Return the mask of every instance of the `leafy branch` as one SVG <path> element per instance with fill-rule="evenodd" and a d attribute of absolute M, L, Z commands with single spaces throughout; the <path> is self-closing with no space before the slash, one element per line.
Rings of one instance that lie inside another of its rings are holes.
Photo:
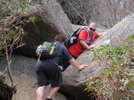
<path fill-rule="evenodd" d="M 133 89 L 134 89 L 134 50 L 134 45 L 133 47 L 134 41 L 134 34 L 130 35 L 127 40 L 125 40 L 121 45 L 120 43 L 117 45 L 116 46 L 112 45 L 113 46 L 105 45 L 107 46 L 102 45 L 101 48 L 97 49 L 94 49 L 90 52 L 93 52 L 94 55 L 93 60 L 96 60 L 98 64 L 101 68 L 99 71 L 100 74 L 98 76 L 94 77 L 90 77 L 89 81 L 87 85 L 87 88 L 85 88 L 85 91 L 91 91 L 93 92 L 93 96 L 95 96 L 97 100 L 109 100 L 107 99 L 114 100 L 120 100 L 118 99 L 124 100 L 128 99 L 130 100 L 134 99 L 133 97 L 134 93 Z"/>
<path fill-rule="evenodd" d="M 0 75 L 0 77 L 7 72 L 10 78 L 11 82 L 11 87 L 14 87 L 14 83 L 12 73 L 10 67 L 11 62 L 12 62 L 11 58 L 13 50 L 14 50 L 25 45 L 25 43 L 23 41 L 23 37 L 27 35 L 27 34 L 23 29 L 23 28 L 27 23 L 31 22 L 35 22 L 36 18 L 34 17 L 27 17 L 27 13 L 26 10 L 29 6 L 30 4 L 27 0 L 19 1 L 11 0 L 7 0 L 5 1 L 1 1 L 1 3 L 0 8 L 1 6 L 0 13 L 0 45 L 0 59 L 6 59 L 6 66 L 4 71 Z"/>

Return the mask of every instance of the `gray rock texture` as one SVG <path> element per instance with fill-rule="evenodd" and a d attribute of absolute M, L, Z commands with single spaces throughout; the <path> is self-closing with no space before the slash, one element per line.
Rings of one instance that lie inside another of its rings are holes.
<path fill-rule="evenodd" d="M 12 58 L 11 71 L 12 69 L 14 83 L 16 84 L 17 88 L 17 93 L 13 95 L 13 96 L 12 100 L 36 100 L 36 90 L 38 86 L 37 85 L 37 81 L 36 77 L 35 68 L 36 60 L 32 58 L 27 57 L 20 55 L 13 55 Z M 56 93 L 56 94 L 53 98 L 53 100 L 67 100 L 65 96 L 64 95 L 60 93 Z M 0 65 L 0 70 L 4 70 L 4 69 L 6 65 L 5 60 L 1 60 L 0 63 L 1 67 Z M 44 96 L 45 98 L 48 93 L 51 86 L 50 84 L 49 86 L 47 86 L 44 92 Z M 8 76 L 8 74 L 6 78 L 6 84 L 7 82 L 9 86 L 10 84 L 10 80 Z"/>
<path fill-rule="evenodd" d="M 71 26 L 71 24 L 66 15 L 59 4 L 54 0 L 43 0 L 35 1 L 37 0 L 32 0 L 31 3 L 31 5 L 28 10 L 28 16 L 35 16 L 37 18 L 37 22 L 35 24 L 33 23 L 28 23 L 24 28 L 24 29 L 28 34 L 24 37 L 24 41 L 26 45 L 21 48 L 18 49 L 13 52 L 17 53 L 22 54 L 22 55 L 30 57 L 36 57 L 35 52 L 36 49 L 38 45 L 42 44 L 45 40 L 46 41 L 54 39 L 55 36 L 59 34 L 62 34 L 66 36 L 66 39 L 69 35 L 69 34 L 73 32 L 73 30 Z"/>
<path fill-rule="evenodd" d="M 84 97 L 85 92 L 79 92 L 77 91 L 82 90 L 81 87 L 86 87 L 86 80 L 90 78 L 91 77 L 97 76 L 99 74 L 98 70 L 101 68 L 98 66 L 96 61 L 92 61 L 93 55 L 89 50 L 88 50 L 84 52 L 77 58 L 77 62 L 80 64 L 88 64 L 88 66 L 87 68 L 80 71 L 79 71 L 71 65 L 63 72 L 63 84 L 60 91 L 63 91 L 61 92 L 66 93 L 72 95 L 77 95 L 78 98 L 82 98 L 79 100 L 88 100 L 86 96 Z M 97 46 L 94 48 L 100 48 L 100 45 L 105 45 L 105 42 L 110 40 L 109 45 L 117 45 L 124 42 L 122 41 L 126 39 L 127 39 L 128 36 L 132 34 L 134 34 L 134 18 L 134 14 L 132 14 L 123 19 L 122 21 L 118 23 L 112 28 L 96 40 L 94 43 Z"/>
<path fill-rule="evenodd" d="M 63 34 L 67 37 L 71 33 L 73 32 L 73 29 L 69 21 L 66 16 L 61 9 L 60 5 L 53 0 L 34 0 L 31 2 L 33 2 L 31 6 L 28 10 L 29 12 L 29 16 L 35 15 L 36 16 L 38 21 L 35 25 L 31 23 L 27 24 L 24 29 L 28 32 L 28 35 L 24 38 L 24 42 L 27 44 L 25 46 L 16 50 L 15 52 L 20 54 L 22 55 L 13 55 L 12 60 L 11 68 L 13 73 L 14 79 L 17 84 L 17 86 L 18 90 L 16 95 L 14 95 L 13 100 L 35 100 L 36 94 L 35 96 L 35 92 L 37 88 L 35 72 L 34 68 L 35 66 L 36 61 L 35 56 L 35 48 L 45 40 L 49 40 L 54 38 L 57 34 Z M 92 61 L 93 54 L 86 54 L 90 52 L 91 51 L 85 51 L 77 58 L 77 62 L 80 64 L 84 63 L 90 65 L 85 69 L 80 71 L 70 65 L 63 73 L 63 84 L 60 90 L 63 94 L 65 94 L 76 97 L 77 99 L 78 100 L 91 100 L 87 92 L 83 92 L 83 90 L 86 86 L 86 80 L 99 74 L 98 71 L 100 68 L 96 65 L 97 61 Z M 105 45 L 105 41 L 110 40 L 110 44 L 114 44 L 114 45 L 118 44 L 117 40 L 120 40 L 121 43 L 123 41 L 120 39 L 126 39 L 129 35 L 133 33 L 134 35 L 134 14 L 132 14 L 123 19 L 121 22 L 119 22 L 112 28 L 106 33 L 93 43 L 97 45 L 96 48 L 100 48 L 100 45 Z M 5 65 L 6 67 L 4 60 L 0 60 L 0 70 L 4 69 Z M 66 99 L 61 93 L 61 97 L 57 96 L 58 98 L 55 96 L 53 100 L 66 100 Z M 48 93 L 46 88 L 45 97 L 47 92 Z M 7 77 L 7 82 L 9 82 L 9 80 Z M 97 30 L 100 31 L 102 30 Z M 31 57 L 33 58 L 28 58 Z M 61 98 L 63 99 L 58 99 Z"/>

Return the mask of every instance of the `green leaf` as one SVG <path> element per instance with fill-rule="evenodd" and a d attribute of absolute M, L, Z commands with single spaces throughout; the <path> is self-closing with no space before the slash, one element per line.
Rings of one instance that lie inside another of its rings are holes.
<path fill-rule="evenodd" d="M 130 81 L 127 85 L 132 89 L 134 88 L 134 83 L 133 85 Z"/>
<path fill-rule="evenodd" d="M 134 74 L 130 73 L 130 74 L 127 75 L 134 77 Z"/>

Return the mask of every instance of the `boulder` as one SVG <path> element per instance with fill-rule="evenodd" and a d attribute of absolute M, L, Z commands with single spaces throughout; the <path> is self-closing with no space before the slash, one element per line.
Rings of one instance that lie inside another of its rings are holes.
<path fill-rule="evenodd" d="M 33 23 L 28 23 L 24 28 L 24 29 L 28 34 L 24 37 L 23 41 L 24 41 L 26 45 L 20 48 L 15 50 L 14 52 L 18 54 L 22 54 L 22 55 L 34 58 L 36 57 L 35 51 L 38 45 L 42 44 L 44 41 L 53 40 L 56 35 L 61 34 L 65 35 L 66 37 L 66 39 L 71 32 L 72 34 L 73 28 L 72 30 L 71 24 L 69 20 L 61 7 L 55 0 L 32 0 L 29 9 L 27 10 L 28 12 L 28 16 L 35 16 L 37 18 L 37 22 L 35 24 Z"/>
<path fill-rule="evenodd" d="M 65 35 L 67 37 L 74 31 L 72 28 L 71 24 L 66 15 L 63 11 L 61 7 L 56 1 L 57 0 L 31 0 L 31 5 L 29 9 L 27 9 L 28 13 L 28 16 L 33 16 L 37 17 L 37 21 L 36 24 L 30 23 L 27 24 L 24 28 L 24 29 L 28 34 L 25 38 L 24 36 L 24 41 L 26 45 L 20 48 L 15 50 L 14 53 L 19 53 L 17 54 L 25 55 L 23 56 L 13 55 L 12 60 L 11 68 L 13 73 L 14 79 L 17 84 L 18 90 L 16 95 L 14 95 L 13 100 L 35 100 L 36 97 L 35 92 L 37 88 L 37 85 L 35 72 L 34 68 L 36 61 L 34 58 L 36 58 L 35 50 L 40 43 L 41 45 L 43 41 L 49 40 L 53 39 L 56 35 L 61 34 Z M 87 68 L 80 71 L 70 65 L 63 73 L 63 84 L 60 89 L 59 92 L 63 93 L 63 94 L 71 96 L 77 98 L 77 100 L 90 100 L 90 98 L 88 95 L 89 93 L 83 91 L 86 86 L 86 80 L 90 78 L 98 75 L 99 66 L 96 66 L 97 61 L 92 61 L 93 54 L 86 54 L 90 52 L 91 51 L 84 51 L 77 59 L 77 63 L 81 64 L 85 63 L 89 65 Z M 133 33 L 134 35 L 134 14 L 132 14 L 123 19 L 121 22 L 119 22 L 112 28 L 106 33 L 93 43 L 97 45 L 96 48 L 100 48 L 100 45 L 105 45 L 105 41 L 110 40 L 110 43 L 116 45 L 114 44 L 118 44 L 117 40 L 121 39 L 126 39 L 129 35 Z M 0 60 L 0 65 L 1 71 L 6 66 L 4 60 Z M 7 78 L 7 83 L 9 82 L 9 78 Z M 74 26 L 75 27 L 74 29 L 78 28 Z M 62 97 L 65 99 L 67 98 Z M 54 99 L 56 99 L 55 96 Z M 97 30 L 100 31 L 102 30 Z M 113 37 L 115 38 L 110 38 Z M 121 40 L 119 41 L 122 42 Z M 31 57 L 33 58 L 28 58 Z"/>
<path fill-rule="evenodd" d="M 90 78 L 90 77 L 94 77 L 98 75 L 99 74 L 98 70 L 101 68 L 98 66 L 96 61 L 92 61 L 93 54 L 89 51 L 85 51 L 77 58 L 77 62 L 80 64 L 88 64 L 89 66 L 87 68 L 80 71 L 75 68 L 71 65 L 63 72 L 63 84 L 61 88 L 60 87 L 60 92 L 71 95 L 71 96 L 75 95 L 75 96 L 80 99 L 77 100 L 90 100 L 88 96 L 84 94 L 86 94 L 86 93 L 82 91 L 86 86 L 86 80 Z M 96 48 L 100 48 L 100 45 L 105 45 L 106 41 L 110 41 L 110 43 L 108 44 L 116 45 L 123 42 L 121 39 L 127 39 L 127 38 L 130 34 L 134 34 L 134 18 L 134 14 L 132 14 L 123 19 L 122 21 L 118 23 L 112 28 L 95 41 L 94 44 L 98 45 L 96 47 Z M 119 41 L 121 42 L 117 42 L 117 40 Z M 89 53 L 91 54 L 86 54 Z"/>
<path fill-rule="evenodd" d="M 35 68 L 36 60 L 32 58 L 27 57 L 20 55 L 15 55 L 15 53 L 12 57 L 11 69 L 12 71 L 13 80 L 17 87 L 17 91 L 15 95 L 14 93 L 12 100 L 36 100 L 36 89 L 38 88 L 37 83 L 36 75 L 35 70 Z M 65 96 L 64 95 L 60 93 L 56 93 L 54 97 L 53 96 L 53 100 L 67 100 Z M 0 63 L 1 67 L 0 65 L 0 70 L 4 70 L 4 69 L 6 65 L 6 64 L 5 60 L 1 60 Z M 48 93 L 51 86 L 52 85 L 48 85 L 45 90 L 44 92 L 44 96 L 45 98 Z M 10 82 L 11 82 L 8 75 L 7 77 L 6 75 L 6 84 L 7 82 L 10 87 Z"/>
<path fill-rule="evenodd" d="M 70 65 L 63 73 L 63 83 L 59 91 L 61 93 L 62 93 L 60 97 L 56 94 L 54 98 L 54 100 L 66 100 L 66 97 L 63 96 L 73 97 L 77 100 L 91 100 L 91 99 L 88 95 L 89 93 L 83 91 L 86 86 L 86 80 L 90 78 L 90 77 L 94 77 L 99 74 L 98 71 L 100 69 L 99 66 L 96 66 L 97 61 L 93 61 L 91 60 L 93 56 L 92 54 L 86 54 L 90 52 L 91 51 L 85 51 L 77 58 L 77 62 L 80 64 L 81 64 L 85 63 L 89 65 L 87 68 L 80 71 Z M 17 90 L 18 88 L 17 94 L 13 96 L 13 100 L 35 100 L 36 97 L 35 92 L 37 88 L 37 82 L 34 68 L 35 66 L 36 60 L 33 58 L 31 58 L 19 55 L 13 55 L 12 58 L 11 69 L 13 73 L 14 81 L 16 84 L 17 82 Z M 108 40 L 112 41 L 109 43 L 114 44 L 118 44 L 117 40 L 118 40 L 121 38 L 126 39 L 132 32 L 134 35 L 134 27 L 133 29 L 134 23 L 134 17 L 133 19 L 134 14 L 128 16 L 120 22 L 118 23 L 106 33 L 95 41 L 94 44 L 98 45 L 96 47 L 96 48 L 100 48 L 100 45 L 105 45 L 104 42 Z M 4 60 L 0 60 L 0 70 L 3 70 L 6 65 L 5 64 Z M 46 88 L 45 97 L 48 90 L 49 86 L 48 86 L 47 90 Z M 9 78 L 7 76 L 7 83 L 9 82 Z M 111 40 L 111 37 L 115 37 L 117 38 L 112 38 Z M 26 52 L 30 53 L 29 51 Z"/>

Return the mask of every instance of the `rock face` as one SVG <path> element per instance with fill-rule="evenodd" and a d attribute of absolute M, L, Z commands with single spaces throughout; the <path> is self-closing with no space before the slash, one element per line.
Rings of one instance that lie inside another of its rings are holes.
<path fill-rule="evenodd" d="M 78 91 L 83 89 L 80 87 L 86 87 L 86 80 L 99 74 L 98 71 L 100 68 L 96 65 L 97 63 L 96 61 L 92 61 L 93 54 L 86 54 L 90 52 L 91 51 L 86 51 L 80 55 L 77 59 L 77 62 L 79 62 L 79 64 L 83 64 L 84 63 L 89 65 L 88 68 L 85 69 L 81 71 L 79 71 L 72 66 L 70 65 L 63 73 L 63 84 L 61 88 L 60 89 L 63 93 L 77 96 L 79 99 L 80 100 L 90 100 L 89 97 L 83 95 L 85 94 L 85 93 L 81 91 L 81 92 Z M 125 18 L 120 22 L 114 26 L 114 27 L 110 29 L 110 31 L 106 33 L 94 42 L 94 44 L 98 45 L 95 47 L 98 48 L 101 46 L 99 45 L 105 45 L 104 42 L 108 40 L 110 40 L 110 43 L 114 45 L 116 45 L 118 44 L 117 40 L 121 40 L 119 41 L 122 42 L 121 39 L 126 39 L 129 35 L 133 33 L 134 35 L 134 18 L 134 14 L 130 15 Z M 113 37 L 115 38 L 112 38 Z"/>
<path fill-rule="evenodd" d="M 29 10 L 29 16 L 35 15 L 37 17 L 38 21 L 35 25 L 31 23 L 30 23 L 24 28 L 29 34 L 24 38 L 24 42 L 26 42 L 26 46 L 23 47 L 16 50 L 15 52 L 23 55 L 25 56 L 13 56 L 12 61 L 12 68 L 14 79 L 18 86 L 18 90 L 16 95 L 14 95 L 13 100 L 35 100 L 36 94 L 35 96 L 36 87 L 37 89 L 34 67 L 36 62 L 35 57 L 35 48 L 45 40 L 49 40 L 54 38 L 55 35 L 60 34 L 60 33 L 66 35 L 64 36 L 68 36 L 68 34 L 72 33 L 72 29 L 71 25 L 66 16 L 61 9 L 61 7 L 54 1 L 56 0 L 34 0 L 31 2 L 33 2 Z M 81 54 L 77 61 L 80 64 L 85 63 L 89 65 L 86 69 L 79 71 L 72 66 L 70 65 L 67 69 L 67 70 L 63 72 L 63 84 L 60 90 L 60 92 L 67 95 L 72 96 L 77 98 L 77 100 L 91 100 L 87 92 L 83 92 L 83 90 L 86 86 L 86 79 L 97 75 L 98 73 L 99 68 L 100 67 L 96 66 L 96 62 L 91 60 L 93 56 L 92 54 L 86 54 L 91 51 L 85 51 L 85 52 Z M 134 14 L 130 15 L 132 16 L 128 16 L 120 22 L 110 29 L 110 31 L 105 34 L 95 41 L 94 44 L 97 44 L 96 48 L 100 48 L 100 45 L 104 45 L 105 41 L 110 39 L 112 44 L 116 44 L 118 38 L 122 38 L 124 39 L 132 33 L 134 33 Z M 1 67 L 0 65 L 1 70 L 5 67 L 4 62 L 2 59 L 0 62 Z M 110 36 L 117 37 L 116 39 L 113 39 L 109 38 L 112 37 Z M 55 97 L 54 100 L 61 100 Z M 67 99 L 63 97 L 64 99 L 65 100 Z M 33 58 L 28 58 L 31 57 Z"/>
<path fill-rule="evenodd" d="M 17 87 L 17 91 L 15 95 L 14 93 L 12 100 L 36 100 L 36 90 L 38 86 L 37 85 L 37 81 L 36 77 L 35 68 L 36 60 L 32 58 L 27 57 L 20 55 L 13 55 L 12 58 L 11 71 L 12 69 L 14 83 L 15 83 Z M 53 100 L 66 100 L 66 97 L 60 93 L 56 93 L 56 94 L 53 98 Z M 0 63 L 1 67 L 0 65 L 0 70 L 4 70 L 4 69 L 6 65 L 5 60 L 1 60 Z M 50 84 L 49 87 L 48 85 L 44 92 L 44 96 L 46 97 L 46 95 L 47 95 L 50 88 Z M 10 81 L 8 75 L 6 78 L 6 83 L 7 81 L 8 85 L 10 85 Z"/>
<path fill-rule="evenodd" d="M 73 30 L 71 26 L 70 22 L 67 17 L 66 15 L 59 4 L 54 0 L 32 0 L 30 8 L 29 7 L 28 12 L 29 16 L 34 16 L 38 19 L 37 20 L 36 24 L 30 23 L 25 26 L 24 29 L 28 34 L 25 38 L 24 36 L 24 41 L 26 44 L 26 45 L 19 49 L 15 50 L 15 53 L 18 53 L 23 55 L 25 56 L 32 57 L 36 58 L 35 51 L 38 45 L 42 44 L 45 41 L 54 39 L 55 36 L 59 34 L 64 34 L 67 38 L 69 34 L 73 32 Z"/>

